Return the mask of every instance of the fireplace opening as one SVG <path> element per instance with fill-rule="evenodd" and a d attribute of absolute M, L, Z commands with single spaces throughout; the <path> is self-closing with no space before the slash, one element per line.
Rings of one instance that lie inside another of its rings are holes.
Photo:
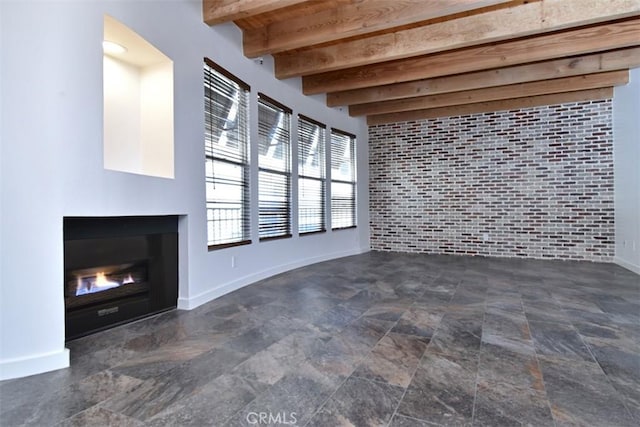
<path fill-rule="evenodd" d="M 102 266 L 72 270 L 67 273 L 65 292 L 65 300 L 68 308 L 75 307 L 124 296 L 148 292 L 149 286 L 147 279 L 147 261 L 137 263 L 131 263 L 107 266 Z M 106 294 L 94 295 L 101 292 Z"/>
<path fill-rule="evenodd" d="M 178 259 L 177 216 L 155 217 L 68 217 L 64 219 L 64 258 L 65 266 L 64 289 L 66 316 L 66 339 L 69 340 L 176 307 L 177 303 L 178 275 L 177 265 Z"/>

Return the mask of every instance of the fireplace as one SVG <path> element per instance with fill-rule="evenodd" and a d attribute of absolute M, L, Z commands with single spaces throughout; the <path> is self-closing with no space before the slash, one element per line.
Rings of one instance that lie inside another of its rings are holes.
<path fill-rule="evenodd" d="M 68 217 L 64 219 L 64 292 L 66 315 L 66 339 L 69 340 L 176 307 L 178 286 L 178 236 L 176 216 L 150 216 L 146 217 Z"/>

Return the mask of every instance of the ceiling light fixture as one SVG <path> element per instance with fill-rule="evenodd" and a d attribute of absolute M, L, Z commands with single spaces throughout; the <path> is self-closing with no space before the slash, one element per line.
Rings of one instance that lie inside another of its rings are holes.
<path fill-rule="evenodd" d="M 105 40 L 102 42 L 103 48 L 103 52 L 107 54 L 119 55 L 124 53 L 127 52 L 127 48 L 117 43 L 112 41 Z"/>

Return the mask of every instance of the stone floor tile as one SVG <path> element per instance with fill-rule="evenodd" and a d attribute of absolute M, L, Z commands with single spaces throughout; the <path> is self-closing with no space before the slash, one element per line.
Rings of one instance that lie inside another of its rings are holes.
<path fill-rule="evenodd" d="M 342 383 L 342 379 L 327 375 L 319 371 L 309 364 L 304 363 L 293 372 L 287 374 L 279 381 L 234 415 L 227 424 L 231 426 L 244 426 L 251 424 L 251 420 L 255 415 L 266 414 L 271 415 L 271 422 L 262 423 L 261 425 L 283 425 L 282 421 L 295 419 L 297 424 L 304 425 L 337 388 Z"/>
<path fill-rule="evenodd" d="M 479 379 L 491 382 L 509 384 L 515 387 L 526 388 L 530 388 L 544 393 L 544 387 L 541 373 L 535 353 L 528 354 L 521 352 L 516 352 L 504 347 L 483 343 L 481 348 L 478 369 L 478 373 Z"/>
<path fill-rule="evenodd" d="M 482 315 L 470 314 L 449 313 L 444 315 L 429 345 L 430 350 L 437 352 L 454 356 L 475 355 L 479 352 L 481 341 L 483 319 Z"/>
<path fill-rule="evenodd" d="M 425 421 L 396 414 L 389 425 L 391 427 L 431 427 L 435 425 Z"/>
<path fill-rule="evenodd" d="M 351 375 L 357 365 L 369 352 L 371 348 L 367 345 L 354 341 L 348 337 L 341 334 L 334 337 L 323 346 L 316 351 L 308 358 L 308 362 L 317 369 L 329 375 L 339 376 L 345 378 Z"/>
<path fill-rule="evenodd" d="M 365 378 L 377 381 L 385 382 L 392 385 L 404 388 L 408 386 L 422 356 L 427 346 L 428 340 L 417 336 L 412 336 L 394 333 L 389 333 L 374 347 L 369 356 L 362 361 L 353 374 L 356 377 Z"/>
<path fill-rule="evenodd" d="M 362 315 L 365 310 L 361 309 L 355 309 L 347 305 L 338 305 L 321 313 L 316 317 L 309 321 L 309 325 L 314 329 L 329 335 L 338 333 L 344 330 L 346 326 Z"/>
<path fill-rule="evenodd" d="M 393 327 L 391 331 L 404 334 L 421 336 L 427 338 L 431 338 L 441 321 L 444 310 L 443 308 L 426 308 L 422 306 L 413 306 L 408 309 L 401 317 Z"/>
<path fill-rule="evenodd" d="M 278 341 L 262 351 L 252 356 L 234 368 L 231 372 L 248 379 L 271 385 L 278 381 L 287 373 L 295 369 L 299 365 L 309 358 L 313 354 L 324 347 L 326 343 L 319 336 L 309 332 L 297 331 Z"/>
<path fill-rule="evenodd" d="M 59 427 L 75 427 L 98 426 L 138 427 L 145 427 L 145 423 L 118 413 L 113 412 L 98 406 L 94 406 L 69 418 L 64 420 L 56 426 Z"/>
<path fill-rule="evenodd" d="M 101 404 L 106 408 L 143 421 L 147 420 L 179 400 L 186 398 L 196 393 L 209 382 L 229 371 L 239 364 L 248 359 L 249 354 L 222 347 L 205 353 L 174 368 L 163 375 L 145 381 L 131 390 L 124 393 L 117 393 Z"/>
<path fill-rule="evenodd" d="M 302 267 L 258 282 L 189 311 L 173 310 L 66 343 L 71 352 L 71 368 L 25 378 L 0 382 L 0 426 L 93 425 L 254 425 L 262 419 L 247 420 L 247 416 L 265 417 L 264 425 L 295 421 L 300 426 L 311 420 L 317 425 L 380 424 L 393 426 L 470 425 L 550 425 L 549 413 L 556 425 L 640 426 L 640 277 L 613 264 L 371 252 Z"/>
<path fill-rule="evenodd" d="M 380 303 L 375 305 L 362 314 L 363 317 L 372 318 L 385 321 L 396 322 L 401 318 L 406 311 L 407 311 L 408 307 L 404 306 L 400 306 L 390 303 Z"/>
<path fill-rule="evenodd" d="M 251 381 L 236 375 L 224 374 L 206 385 L 198 392 L 167 407 L 146 421 L 146 425 L 150 427 L 179 426 L 218 426 L 223 424 L 245 406 L 266 390 L 268 386 L 257 381 Z"/>
<path fill-rule="evenodd" d="M 624 405 L 620 396 L 615 390 L 597 363 L 540 356 L 540 363 L 547 395 L 551 405 L 552 414 L 558 425 L 593 425 L 632 426 L 637 425 Z"/>
<path fill-rule="evenodd" d="M 561 357 L 574 360 L 594 361 L 592 356 L 581 337 L 572 325 L 561 324 L 549 322 L 538 322 L 530 321 L 529 325 L 533 338 L 536 351 L 540 354 Z"/>
<path fill-rule="evenodd" d="M 560 303 L 558 303 L 552 296 L 535 299 L 528 299 L 524 293 L 523 296 L 523 305 L 526 316 L 529 321 L 549 322 L 570 324 L 571 320 L 568 314 L 563 309 Z"/>
<path fill-rule="evenodd" d="M 444 425 L 459 425 L 470 424 L 472 420 L 475 391 L 477 362 L 476 358 L 466 359 L 457 358 L 447 355 L 426 352 L 398 408 L 398 414 L 409 417 Z"/>
<path fill-rule="evenodd" d="M 236 337 L 231 339 L 225 343 L 225 346 L 237 351 L 249 354 L 254 354 L 268 347 L 288 335 L 301 328 L 301 323 L 295 320 L 290 319 L 284 316 L 279 316 L 266 323 L 255 327 Z"/>
<path fill-rule="evenodd" d="M 487 427 L 520 425 L 537 426 L 554 426 L 555 424 L 545 392 L 529 388 L 516 387 L 509 383 L 481 380 L 478 384 L 476 394 L 473 422 L 473 426 L 489 426 Z"/>
<path fill-rule="evenodd" d="M 333 395 L 313 417 L 307 425 L 320 427 L 331 426 L 383 426 L 389 423 L 404 392 L 403 388 L 364 379 L 351 377 L 344 382 Z"/>
<path fill-rule="evenodd" d="M 345 337 L 370 349 L 389 331 L 394 324 L 394 322 L 386 321 L 373 318 L 361 317 L 360 318 L 349 324 L 340 335 L 345 335 Z"/>
<path fill-rule="evenodd" d="M 55 392 L 42 401 L 27 400 L 20 405 L 0 414 L 0 425 L 4 426 L 23 425 L 32 425 L 36 426 L 53 425 L 89 408 L 106 399 L 113 394 L 126 393 L 137 388 L 143 382 L 138 379 L 116 374 L 109 371 L 103 371 Z"/>

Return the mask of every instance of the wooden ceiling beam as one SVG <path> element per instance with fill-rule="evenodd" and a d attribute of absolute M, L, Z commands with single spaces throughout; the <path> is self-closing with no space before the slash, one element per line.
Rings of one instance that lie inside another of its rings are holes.
<path fill-rule="evenodd" d="M 303 16 L 311 16 L 325 10 L 339 7 L 339 6 L 353 2 L 355 0 L 327 0 L 317 1 L 311 0 L 300 4 L 278 9 L 274 11 L 251 16 L 251 17 L 232 21 L 243 30 L 243 39 L 247 31 L 253 31 L 259 29 L 265 34 L 264 30 L 269 26 L 277 22 L 287 22 L 295 20 Z"/>
<path fill-rule="evenodd" d="M 327 105 L 331 107 L 378 102 L 460 91 L 507 85 L 610 71 L 634 68 L 640 66 L 640 47 L 635 47 L 596 54 L 574 57 L 491 70 L 433 78 L 382 86 L 377 86 L 338 92 L 327 93 Z"/>
<path fill-rule="evenodd" d="M 624 70 L 555 79 L 464 91 L 382 102 L 354 105 L 349 107 L 349 113 L 353 116 L 372 115 L 458 105 L 525 97 L 584 90 L 627 84 L 630 76 L 628 70 Z"/>
<path fill-rule="evenodd" d="M 247 18 L 259 14 L 273 11 L 279 9 L 304 3 L 307 0 L 202 0 L 203 14 L 203 19 L 205 23 L 212 25 L 224 22 Z"/>
<path fill-rule="evenodd" d="M 313 94 L 349 90 L 372 86 L 377 86 L 422 79 L 492 69 L 502 68 L 510 66 L 630 47 L 640 45 L 640 18 L 635 18 L 622 21 L 538 36 L 531 38 L 504 42 L 396 61 L 392 61 L 368 66 L 317 74 L 303 77 L 303 92 L 308 95 Z"/>
<path fill-rule="evenodd" d="M 430 109 L 418 110 L 407 112 L 385 114 L 368 116 L 367 121 L 369 126 L 442 117 L 458 116 L 481 113 L 527 108 L 573 102 L 578 102 L 594 100 L 609 99 L 613 98 L 613 87 L 603 88 L 554 94 L 479 103 Z"/>
<path fill-rule="evenodd" d="M 287 52 L 275 55 L 275 72 L 277 79 L 314 74 L 389 61 L 511 39 L 640 15 L 640 0 L 545 0 L 541 2 L 528 3 L 428 25 L 311 49 L 303 51 Z"/>
<path fill-rule="evenodd" d="M 257 57 L 262 55 L 278 53 L 288 50 L 335 41 L 344 38 L 382 31 L 401 26 L 510 2 L 512 0 L 431 0 L 427 6 L 423 0 L 398 1 L 394 0 L 370 0 L 362 2 L 354 2 L 310 15 L 272 23 L 265 28 L 259 28 L 243 31 L 244 54 L 249 57 Z"/>

